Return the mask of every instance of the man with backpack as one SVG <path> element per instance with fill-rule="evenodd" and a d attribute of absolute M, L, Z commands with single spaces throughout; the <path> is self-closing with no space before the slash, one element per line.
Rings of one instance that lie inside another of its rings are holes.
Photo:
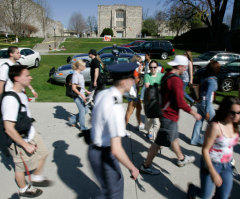
<path fill-rule="evenodd" d="M 168 63 L 172 68 L 171 72 L 166 73 L 162 79 L 161 89 L 162 101 L 162 115 L 160 119 L 161 125 L 155 141 L 151 146 L 148 152 L 147 158 L 145 162 L 141 165 L 140 172 L 148 174 L 155 175 L 160 173 L 160 171 L 151 166 L 152 160 L 157 154 L 161 146 L 165 146 L 169 147 L 171 146 L 176 155 L 178 159 L 177 164 L 180 167 L 184 166 L 195 161 L 195 156 L 190 156 L 184 155 L 181 150 L 178 139 L 179 136 L 178 131 L 177 122 L 179 118 L 179 110 L 181 109 L 190 114 L 197 120 L 201 120 L 201 116 L 190 108 L 187 104 L 184 99 L 183 87 L 183 83 L 179 75 L 181 75 L 186 69 L 188 62 L 187 58 L 185 56 L 177 55 L 174 60 Z"/>
<path fill-rule="evenodd" d="M 22 92 L 25 87 L 29 86 L 32 79 L 28 70 L 27 66 L 19 65 L 12 65 L 9 70 L 9 77 L 13 84 L 12 89 L 8 92 L 3 93 L 1 105 L 1 112 L 4 126 L 4 130 L 9 141 L 9 151 L 13 159 L 15 166 L 15 177 L 17 184 L 19 187 L 19 195 L 25 197 L 36 197 L 42 194 L 42 190 L 34 188 L 33 186 L 46 187 L 50 185 L 50 182 L 41 175 L 44 164 L 48 154 L 48 150 L 43 142 L 42 137 L 36 131 L 32 124 L 33 119 L 31 117 L 28 105 L 28 100 L 26 95 Z M 29 176 L 29 185 L 26 184 L 25 177 L 25 170 Z M 29 171 L 33 171 L 31 175 L 30 175 Z"/>

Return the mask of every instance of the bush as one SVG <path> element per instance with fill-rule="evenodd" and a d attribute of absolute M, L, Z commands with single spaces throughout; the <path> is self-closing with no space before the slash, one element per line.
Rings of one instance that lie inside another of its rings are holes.
<path fill-rule="evenodd" d="M 103 35 L 111 35 L 113 38 L 113 30 L 110 28 L 104 28 L 100 36 L 103 37 L 105 36 Z"/>

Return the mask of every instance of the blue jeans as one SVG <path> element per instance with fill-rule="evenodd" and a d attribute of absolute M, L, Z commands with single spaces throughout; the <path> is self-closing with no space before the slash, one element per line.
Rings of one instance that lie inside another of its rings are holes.
<path fill-rule="evenodd" d="M 184 94 L 184 96 L 188 101 L 193 103 L 194 101 L 195 100 L 191 98 L 185 91 L 186 87 L 188 86 L 189 82 L 183 82 L 184 84 L 183 88 Z"/>
<path fill-rule="evenodd" d="M 203 142 L 203 140 L 200 136 L 202 129 L 203 121 L 205 120 L 206 112 L 206 100 L 202 100 L 201 102 L 197 104 L 197 111 L 202 117 L 202 119 L 201 120 L 197 120 L 195 123 L 193 131 L 191 140 L 191 144 L 195 145 L 204 143 Z M 215 115 L 215 111 L 212 105 L 211 106 L 209 110 L 209 113 L 210 117 L 209 121 L 213 120 L 212 119 Z"/>
<path fill-rule="evenodd" d="M 215 194 L 213 198 L 216 199 L 228 199 L 232 188 L 233 183 L 232 170 L 231 162 L 225 163 L 220 163 L 212 162 L 214 167 L 217 172 L 221 177 L 223 182 L 221 186 L 216 188 Z M 203 160 L 202 159 L 200 173 L 201 184 L 201 188 L 194 186 L 189 190 L 189 192 L 192 196 L 196 196 L 201 198 L 203 199 L 207 199 L 211 197 L 214 188 L 214 184 L 212 180 L 209 172 Z"/>
<path fill-rule="evenodd" d="M 80 130 L 84 130 L 88 129 L 85 125 L 85 115 L 88 111 L 88 108 L 80 97 L 78 97 L 74 99 L 75 102 L 79 111 L 79 113 L 75 115 L 72 115 L 69 120 L 69 124 L 72 125 L 72 124 L 76 124 L 78 118 L 80 125 Z"/>

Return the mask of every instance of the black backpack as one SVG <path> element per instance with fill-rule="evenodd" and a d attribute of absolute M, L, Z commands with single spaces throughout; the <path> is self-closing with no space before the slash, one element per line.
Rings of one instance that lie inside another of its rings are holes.
<path fill-rule="evenodd" d="M 71 74 L 67 76 L 65 85 L 66 87 L 66 96 L 71 98 L 75 98 L 79 96 L 72 90 L 72 78 L 73 74 Z M 80 92 L 80 87 L 79 90 Z"/>
<path fill-rule="evenodd" d="M 167 80 L 168 79 L 174 76 L 178 76 L 175 74 L 171 74 L 166 77 L 164 76 L 161 82 L 161 86 L 160 88 L 156 82 L 154 85 L 151 85 L 147 88 L 146 89 L 144 95 L 144 108 L 145 114 L 147 118 L 160 118 L 162 114 L 162 110 L 161 105 L 162 107 L 162 101 L 161 88 Z"/>
<path fill-rule="evenodd" d="M 32 125 L 32 122 L 35 121 L 33 118 L 28 117 L 27 113 L 26 111 L 22 112 L 21 113 L 21 108 L 24 107 L 25 107 L 25 105 L 21 103 L 21 101 L 17 93 L 16 93 L 12 91 L 7 91 L 9 92 L 4 92 L 1 99 L 1 103 L 0 106 L 2 103 L 2 99 L 6 96 L 11 96 L 15 97 L 20 105 L 19 107 L 17 120 L 16 123 L 15 128 L 17 131 L 23 138 L 28 136 L 28 133 Z M 3 142 L 5 146 L 9 147 L 14 142 L 5 132 L 2 116 L 2 112 L 0 112 L 0 131 L 2 142 Z"/>

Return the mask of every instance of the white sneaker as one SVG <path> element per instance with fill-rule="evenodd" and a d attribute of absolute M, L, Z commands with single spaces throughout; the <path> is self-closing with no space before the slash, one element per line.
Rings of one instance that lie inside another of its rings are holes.
<path fill-rule="evenodd" d="M 190 156 L 184 155 L 184 159 L 182 160 L 178 160 L 177 163 L 178 166 L 181 167 L 185 166 L 187 164 L 193 163 L 195 161 L 195 157 L 194 156 Z"/>
<path fill-rule="evenodd" d="M 131 137 L 131 133 L 128 132 L 130 131 L 126 131 L 126 136 Z"/>
<path fill-rule="evenodd" d="M 139 126 L 139 131 L 141 131 L 145 129 L 145 126 L 142 122 Z"/>

